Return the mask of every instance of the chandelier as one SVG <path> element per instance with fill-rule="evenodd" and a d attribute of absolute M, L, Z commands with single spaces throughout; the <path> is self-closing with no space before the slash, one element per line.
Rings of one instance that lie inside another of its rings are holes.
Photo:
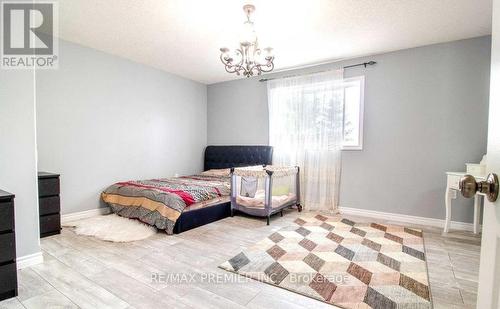
<path fill-rule="evenodd" d="M 240 42 L 240 47 L 231 52 L 229 48 L 220 48 L 221 53 L 220 58 L 225 67 L 225 70 L 229 73 L 234 73 L 248 77 L 255 75 L 260 75 L 264 72 L 269 72 L 273 70 L 274 66 L 273 59 L 272 48 L 268 47 L 263 49 L 264 50 L 259 49 L 257 37 L 254 28 L 254 24 L 250 19 L 251 14 L 255 11 L 255 6 L 248 4 L 242 7 L 245 13 L 246 13 L 247 19 L 244 23 L 244 32 Z"/>

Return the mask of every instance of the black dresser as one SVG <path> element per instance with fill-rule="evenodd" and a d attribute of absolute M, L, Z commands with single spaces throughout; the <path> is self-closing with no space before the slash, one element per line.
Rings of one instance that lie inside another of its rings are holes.
<path fill-rule="evenodd" d="M 10 193 L 0 190 L 0 300 L 1 300 L 17 296 L 17 275 L 16 258 L 15 235 L 14 208 L 14 195 Z"/>
<path fill-rule="evenodd" d="M 40 226 L 40 237 L 45 237 L 57 234 L 60 234 L 61 228 L 60 203 L 60 175 L 46 172 L 38 172 L 38 183 Z"/>

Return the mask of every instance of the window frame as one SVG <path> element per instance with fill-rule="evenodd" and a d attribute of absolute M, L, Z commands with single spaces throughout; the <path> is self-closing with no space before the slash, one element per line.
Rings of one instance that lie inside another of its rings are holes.
<path fill-rule="evenodd" d="M 343 110 L 344 114 L 344 118 L 343 127 L 345 124 L 345 90 L 350 83 L 359 82 L 360 88 L 360 94 L 359 117 L 359 126 L 358 145 L 346 145 L 342 144 L 341 150 L 350 151 L 358 151 L 363 150 L 363 145 L 364 111 L 364 101 L 365 79 L 365 75 L 360 75 L 362 76 L 357 76 L 345 78 L 343 82 L 344 92 L 344 106 Z M 343 138 L 342 140 L 344 144 L 344 127 L 343 130 Z"/>

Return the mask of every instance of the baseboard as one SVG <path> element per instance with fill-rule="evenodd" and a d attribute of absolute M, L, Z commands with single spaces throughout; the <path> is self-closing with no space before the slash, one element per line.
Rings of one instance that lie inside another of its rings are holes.
<path fill-rule="evenodd" d="M 16 258 L 17 269 L 21 269 L 40 264 L 44 261 L 42 252 L 41 251 L 36 253 L 19 257 Z"/>
<path fill-rule="evenodd" d="M 376 211 L 357 208 L 345 207 L 339 207 L 340 213 L 348 215 L 367 217 L 401 222 L 414 224 L 431 226 L 443 228 L 446 220 L 440 219 L 408 215 L 393 213 Z M 79 212 L 61 215 L 61 220 L 63 224 L 69 222 L 101 215 L 105 215 L 110 213 L 109 207 L 100 208 Z M 473 224 L 464 222 L 455 221 L 451 221 L 450 229 L 469 231 L 473 231 Z M 478 229 L 481 230 L 481 224 Z"/>
<path fill-rule="evenodd" d="M 397 221 L 405 223 L 409 223 L 419 225 L 424 225 L 437 227 L 444 228 L 445 220 L 441 219 L 432 218 L 415 216 L 393 213 L 375 211 L 356 208 L 346 207 L 339 207 L 339 210 L 342 214 L 358 216 L 375 218 L 376 219 L 381 219 L 393 221 Z M 464 222 L 452 221 L 451 220 L 450 229 L 468 231 L 473 231 L 473 224 Z M 481 229 L 481 226 L 478 228 Z"/>
<path fill-rule="evenodd" d="M 83 211 L 74 213 L 64 214 L 61 216 L 61 220 L 62 224 L 78 220 L 92 217 L 100 215 L 105 215 L 110 213 L 110 211 L 109 207 L 104 207 L 106 208 L 100 208 Z"/>

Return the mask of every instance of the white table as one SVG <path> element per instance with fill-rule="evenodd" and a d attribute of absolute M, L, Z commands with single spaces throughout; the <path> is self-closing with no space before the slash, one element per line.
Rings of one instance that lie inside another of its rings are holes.
<path fill-rule="evenodd" d="M 445 196 L 446 215 L 444 231 L 446 233 L 448 232 L 451 220 L 451 207 L 452 199 L 455 199 L 457 194 L 460 192 L 459 186 L 460 178 L 468 173 L 462 172 L 447 172 L 447 186 Z M 481 201 L 481 197 L 484 197 L 484 194 L 478 192 L 474 197 L 474 212 L 473 227 L 473 231 L 476 235 L 478 232 L 479 224 L 479 220 Z M 474 175 L 477 181 L 481 181 L 485 180 L 485 176 L 478 176 Z"/>

